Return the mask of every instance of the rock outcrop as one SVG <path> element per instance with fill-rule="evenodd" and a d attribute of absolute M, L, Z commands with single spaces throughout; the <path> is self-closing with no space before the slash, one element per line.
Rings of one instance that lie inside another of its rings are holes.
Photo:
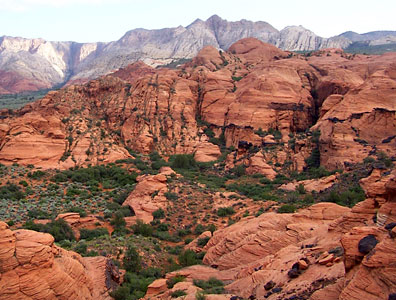
<path fill-rule="evenodd" d="M 304 180 L 296 182 L 291 182 L 287 184 L 285 184 L 279 187 L 281 189 L 289 191 L 294 191 L 301 185 L 303 186 L 306 191 L 310 192 L 314 191 L 319 193 L 333 186 L 337 181 L 337 175 L 331 175 L 329 176 L 317 179 Z"/>
<path fill-rule="evenodd" d="M 110 235 L 112 233 L 113 229 L 110 225 L 99 218 L 93 215 L 88 216 L 84 217 L 81 217 L 79 213 L 62 213 L 64 214 L 59 214 L 56 219 L 56 220 L 61 219 L 65 220 L 72 229 L 75 237 L 78 239 L 80 238 L 80 229 L 93 229 L 98 227 L 102 227 L 107 229 Z M 39 221 L 43 221 L 41 220 L 36 220 Z"/>
<path fill-rule="evenodd" d="M 137 178 L 138 183 L 135 188 L 124 202 L 122 206 L 129 206 L 133 211 L 135 215 L 132 217 L 126 217 L 128 224 L 133 224 L 137 219 L 149 224 L 153 219 L 153 212 L 161 208 L 165 208 L 169 202 L 164 194 L 168 191 L 167 184 L 167 176 L 175 173 L 169 168 L 162 168 L 160 173 L 156 175 L 142 175 Z"/>
<path fill-rule="evenodd" d="M 120 282 L 119 274 L 115 266 L 105 257 L 83 258 L 79 254 L 60 248 L 54 244 L 54 239 L 51 235 L 28 230 L 21 230 L 11 231 L 4 222 L 0 222 L 0 299 L 4 300 L 37 299 L 87 299 L 99 299 L 108 300 L 113 299 L 108 295 L 109 290 Z"/>
<path fill-rule="evenodd" d="M 388 299 L 396 290 L 394 263 L 396 259 L 394 255 L 396 248 L 395 236 L 393 232 L 395 227 L 396 173 L 382 174 L 375 169 L 369 178 L 364 179 L 366 192 L 371 197 L 350 209 L 331 203 L 320 203 L 292 214 L 265 213 L 256 218 L 249 216 L 228 227 L 216 231 L 204 248 L 206 252 L 204 263 L 209 266 L 192 266 L 166 274 L 167 279 L 177 276 L 184 276 L 185 282 L 182 287 L 190 298 L 195 296 L 196 290 L 188 290 L 193 280 L 207 280 L 214 277 L 227 283 L 225 287 L 227 292 L 242 298 L 289 299 L 345 300 L 354 299 Z M 152 284 L 145 298 L 167 299 L 172 290 L 167 289 L 165 279 L 159 279 Z M 367 208 L 371 200 L 377 202 L 376 210 Z M 193 241 L 188 248 L 196 250 Z M 385 208 L 386 207 L 386 222 L 382 216 Z"/>
<path fill-rule="evenodd" d="M 0 122 L 0 163 L 32 164 L 46 168 L 65 168 L 111 162 L 131 157 L 129 149 L 143 153 L 149 153 L 155 150 L 164 155 L 181 154 L 195 154 L 196 160 L 204 162 L 214 161 L 221 156 L 220 146 L 232 147 L 246 153 L 259 148 L 263 154 L 249 155 L 248 173 L 259 172 L 272 179 L 276 176 L 274 166 L 288 164 L 293 170 L 303 171 L 312 150 L 319 147 L 321 165 L 331 169 L 347 167 L 349 163 L 361 162 L 366 156 L 378 154 L 382 151 L 391 157 L 395 155 L 396 144 L 394 114 L 396 110 L 394 92 L 396 71 L 393 61 L 396 54 L 369 57 L 360 55 L 354 56 L 343 53 L 340 49 L 323 50 L 309 57 L 293 56 L 273 46 L 248 37 L 233 44 L 227 53 L 209 46 L 202 49 L 194 59 L 179 69 L 153 69 L 142 63 L 134 64 L 115 73 L 81 85 L 71 85 L 57 92 L 51 92 L 42 99 L 14 112 L 2 111 Z M 318 145 L 305 136 L 299 138 L 300 132 L 320 130 Z M 278 147 L 275 154 L 267 150 Z"/>

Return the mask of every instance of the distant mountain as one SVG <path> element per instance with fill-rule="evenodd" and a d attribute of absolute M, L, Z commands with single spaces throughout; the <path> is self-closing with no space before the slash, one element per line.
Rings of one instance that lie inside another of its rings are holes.
<path fill-rule="evenodd" d="M 28 39 L 4 36 L 0 38 L 0 94 L 14 93 L 24 91 L 31 91 L 61 86 L 70 81 L 82 81 L 100 76 L 125 66 L 136 61 L 141 60 L 152 66 L 167 64 L 181 59 L 192 58 L 205 46 L 211 45 L 219 49 L 227 49 L 233 43 L 245 37 L 254 37 L 285 50 L 294 51 L 307 51 L 325 48 L 347 48 L 354 43 L 359 42 L 369 47 L 387 44 L 396 43 L 396 32 L 390 31 L 378 31 L 360 35 L 353 32 L 348 32 L 328 39 L 320 37 L 301 26 L 289 26 L 280 31 L 264 21 L 254 22 L 246 20 L 230 22 L 215 15 L 204 21 L 198 19 L 186 27 L 167 28 L 155 30 L 137 29 L 129 31 L 118 41 L 102 43 L 51 42 L 40 39 Z"/>

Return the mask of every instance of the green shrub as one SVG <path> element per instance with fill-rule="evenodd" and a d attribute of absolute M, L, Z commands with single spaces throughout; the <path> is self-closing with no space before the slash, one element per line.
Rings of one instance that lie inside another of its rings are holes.
<path fill-rule="evenodd" d="M 143 269 L 139 272 L 139 276 L 140 275 L 146 278 L 157 278 L 155 279 L 161 278 L 163 274 L 162 273 L 161 269 L 152 267 L 148 267 L 150 268 Z"/>
<path fill-rule="evenodd" d="M 203 247 L 207 244 L 210 239 L 210 237 L 205 237 L 203 238 L 199 238 L 197 242 L 197 244 L 199 247 Z"/>
<path fill-rule="evenodd" d="M 201 234 L 205 231 L 206 231 L 205 226 L 204 226 L 201 224 L 197 224 L 194 230 L 194 234 L 196 235 L 200 235 Z"/>
<path fill-rule="evenodd" d="M 127 300 L 130 294 L 130 288 L 126 285 L 118 288 L 114 291 L 110 292 L 111 297 L 112 297 L 116 300 Z"/>
<path fill-rule="evenodd" d="M 358 185 L 356 185 L 351 187 L 347 190 L 342 192 L 331 191 L 326 200 L 326 201 L 336 203 L 343 206 L 353 207 L 355 204 L 365 199 L 365 195 L 364 190 Z"/>
<path fill-rule="evenodd" d="M 123 265 L 125 269 L 125 270 L 133 272 L 139 272 L 141 269 L 141 258 L 135 247 L 133 245 L 129 244 L 127 247 L 127 249 L 123 259 Z"/>
<path fill-rule="evenodd" d="M 200 291 L 198 291 L 197 293 L 196 291 L 195 299 L 198 300 L 206 300 L 206 297 L 204 293 Z"/>
<path fill-rule="evenodd" d="M 171 157 L 172 165 L 171 163 L 172 168 L 181 169 L 192 169 L 196 168 L 197 165 L 192 154 L 178 154 Z"/>
<path fill-rule="evenodd" d="M 178 257 L 179 264 L 184 267 L 185 267 L 198 264 L 201 262 L 197 259 L 195 252 L 191 250 L 187 250 L 183 252 L 182 252 Z"/>
<path fill-rule="evenodd" d="M 305 161 L 308 169 L 315 168 L 319 168 L 320 166 L 320 157 L 319 142 L 320 134 L 321 134 L 319 130 L 317 130 L 312 132 L 311 141 L 314 145 L 315 147 L 312 151 L 310 155 Z"/>
<path fill-rule="evenodd" d="M 217 209 L 217 214 L 218 216 L 223 217 L 235 214 L 235 211 L 233 207 L 222 207 Z"/>
<path fill-rule="evenodd" d="M 129 195 L 131 191 L 129 190 L 130 189 L 126 190 L 116 194 L 113 198 L 114 202 L 118 203 L 118 204 L 122 205 Z"/>
<path fill-rule="evenodd" d="M 217 228 L 216 228 L 215 224 L 210 224 L 207 226 L 207 230 L 211 232 L 213 235 L 214 232 L 214 230 L 215 232 Z"/>
<path fill-rule="evenodd" d="M 115 230 L 121 230 L 126 227 L 126 222 L 122 213 L 118 211 L 114 214 L 114 215 L 110 223 L 115 227 Z"/>
<path fill-rule="evenodd" d="M 51 215 L 47 212 L 37 208 L 35 208 L 28 211 L 28 217 L 32 219 L 47 219 L 51 217 Z"/>
<path fill-rule="evenodd" d="M 165 223 L 160 223 L 159 225 L 158 223 L 157 230 L 160 231 L 168 231 L 169 229 L 169 224 Z"/>
<path fill-rule="evenodd" d="M 47 173 L 40 170 L 38 170 L 34 172 L 30 172 L 26 175 L 30 178 L 33 179 L 38 180 L 42 178 L 47 175 Z"/>
<path fill-rule="evenodd" d="M 171 297 L 174 298 L 182 297 L 183 296 L 187 295 L 187 293 L 183 290 L 175 290 L 177 291 L 173 291 L 171 294 Z"/>
<path fill-rule="evenodd" d="M 246 169 L 244 165 L 240 165 L 238 166 L 237 166 L 230 170 L 232 172 L 238 177 L 244 176 L 246 173 Z"/>
<path fill-rule="evenodd" d="M 7 184 L 0 187 L 0 199 L 5 199 L 14 200 L 14 201 L 23 199 L 25 196 L 20 187 L 12 183 L 7 183 Z"/>
<path fill-rule="evenodd" d="M 170 192 L 165 192 L 164 194 L 167 199 L 171 201 L 174 201 L 178 199 L 178 195 L 176 193 Z"/>
<path fill-rule="evenodd" d="M 280 131 L 272 128 L 269 128 L 268 130 L 268 134 L 269 134 L 273 135 L 275 140 L 280 140 L 282 137 L 282 135 Z"/>
<path fill-rule="evenodd" d="M 232 76 L 232 80 L 235 81 L 239 81 L 244 77 L 240 76 Z"/>
<path fill-rule="evenodd" d="M 168 289 L 169 289 L 173 288 L 175 284 L 179 282 L 183 282 L 185 279 L 185 277 L 181 275 L 177 275 L 173 277 L 168 279 L 166 282 Z"/>
<path fill-rule="evenodd" d="M 179 237 L 183 237 L 188 235 L 191 234 L 191 230 L 189 229 L 179 229 L 177 230 L 177 234 Z"/>
<path fill-rule="evenodd" d="M 132 225 L 131 227 L 134 233 L 135 234 L 145 236 L 147 237 L 152 236 L 153 232 L 153 229 L 151 225 L 149 224 L 145 224 L 142 220 L 138 219 L 136 223 L 137 224 Z"/>
<path fill-rule="evenodd" d="M 120 213 L 123 217 L 134 216 L 134 211 L 128 206 L 121 206 L 123 207 L 119 207 L 116 211 L 116 213 Z"/>
<path fill-rule="evenodd" d="M 268 184 L 264 185 L 254 184 L 245 183 L 241 184 L 233 183 L 228 185 L 227 185 L 226 189 L 230 191 L 238 192 L 239 193 L 253 199 L 254 200 L 277 200 L 276 196 L 269 193 L 273 190 L 272 188 L 272 184 Z"/>
<path fill-rule="evenodd" d="M 45 232 L 49 233 L 54 236 L 56 242 L 57 241 L 58 242 L 62 240 L 70 240 L 70 241 L 75 239 L 73 232 L 71 228 L 66 221 L 62 219 L 58 219 L 58 220 L 53 221 L 45 225 Z"/>
<path fill-rule="evenodd" d="M 165 231 L 158 231 L 158 230 L 153 232 L 153 236 L 158 238 L 158 239 L 167 241 L 174 242 L 176 243 L 181 241 L 181 238 L 179 236 L 175 235 L 171 235 L 169 232 Z"/>
<path fill-rule="evenodd" d="M 147 290 L 148 285 L 152 283 L 155 279 L 159 278 L 161 274 L 159 270 L 154 268 L 149 268 L 141 271 L 139 274 L 131 272 L 127 272 L 124 277 L 124 282 L 121 287 L 114 291 L 109 293 L 113 298 L 117 300 L 137 300 L 144 297 Z"/>
<path fill-rule="evenodd" d="M 292 204 L 286 204 L 282 205 L 282 206 L 278 208 L 277 212 L 280 213 L 294 213 L 296 211 L 296 207 Z"/>
<path fill-rule="evenodd" d="M 28 184 L 25 180 L 21 180 L 20 182 L 19 180 L 19 184 L 23 186 L 23 187 L 27 187 L 28 185 Z"/>
<path fill-rule="evenodd" d="M 163 209 L 161 208 L 159 208 L 159 209 L 153 212 L 152 214 L 155 220 L 156 219 L 161 219 L 165 218 L 165 213 Z"/>
<path fill-rule="evenodd" d="M 36 224 L 31 220 L 26 222 L 23 226 L 23 228 L 51 234 L 54 238 L 56 242 L 59 242 L 63 240 L 67 240 L 71 241 L 76 239 L 75 238 L 72 230 L 68 223 L 62 219 L 58 219 L 44 225 L 42 224 Z"/>
<path fill-rule="evenodd" d="M 297 187 L 296 190 L 299 194 L 305 194 L 306 192 L 304 185 L 300 183 Z"/>
<path fill-rule="evenodd" d="M 174 255 L 178 255 L 182 252 L 183 248 L 182 245 L 178 245 L 174 247 L 170 247 L 172 248 L 168 249 L 168 253 Z"/>
<path fill-rule="evenodd" d="M 57 182 L 64 182 L 70 180 L 73 182 L 86 183 L 94 181 L 99 182 L 103 184 L 105 183 L 110 186 L 115 187 L 122 187 L 128 184 L 131 185 L 137 182 L 136 181 L 137 173 L 130 173 L 126 170 L 114 165 L 100 165 L 86 168 L 81 168 L 70 170 L 63 171 L 53 176 L 51 180 Z"/>
<path fill-rule="evenodd" d="M 87 244 L 83 242 L 79 242 L 74 248 L 74 251 L 82 255 L 83 256 L 85 256 L 87 253 Z"/>
<path fill-rule="evenodd" d="M 80 229 L 80 239 L 89 240 L 91 240 L 97 237 L 109 235 L 109 233 L 107 229 L 105 228 L 96 228 L 91 230 L 89 229 Z"/>
<path fill-rule="evenodd" d="M 376 154 L 377 156 L 378 161 L 384 163 L 385 167 L 389 168 L 393 165 L 392 160 L 388 157 L 386 153 L 382 151 L 381 151 Z"/>
<path fill-rule="evenodd" d="M 208 294 L 222 294 L 225 292 L 224 287 L 224 283 L 220 280 L 216 279 L 218 278 L 211 277 L 210 279 L 206 281 L 204 280 L 195 280 L 193 281 L 194 285 L 203 289 L 203 293 Z"/>
<path fill-rule="evenodd" d="M 193 238 L 186 238 L 184 241 L 185 245 L 186 245 L 192 242 L 193 240 Z"/>

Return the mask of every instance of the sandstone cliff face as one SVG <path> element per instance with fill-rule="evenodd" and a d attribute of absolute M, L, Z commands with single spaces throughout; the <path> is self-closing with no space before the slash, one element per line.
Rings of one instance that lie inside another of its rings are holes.
<path fill-rule="evenodd" d="M 351 209 L 331 203 L 319 203 L 293 214 L 266 213 L 256 218 L 248 217 L 228 227 L 216 231 L 203 249 L 206 253 L 204 263 L 208 266 L 193 266 L 167 274 L 165 278 L 172 278 L 178 275 L 187 278 L 179 287 L 188 294 L 189 299 L 194 297 L 197 290 L 192 284 L 193 279 L 207 280 L 214 277 L 228 283 L 225 288 L 227 292 L 244 298 L 287 299 L 315 299 L 319 300 L 352 299 L 386 299 L 396 291 L 394 263 L 396 259 L 394 255 L 396 248 L 394 224 L 395 220 L 396 172 L 388 174 L 375 169 L 370 176 L 362 180 L 368 198 Z M 146 299 L 168 299 L 172 291 L 166 287 L 166 280 L 160 278 L 149 287 Z M 197 250 L 193 241 L 187 248 Z"/>
<path fill-rule="evenodd" d="M 350 162 L 358 162 L 370 154 L 383 151 L 392 157 L 396 148 L 396 125 L 394 118 L 396 100 L 394 96 L 395 76 L 394 54 L 373 57 L 348 55 L 337 49 L 321 51 L 308 58 L 297 56 L 293 57 L 277 48 L 254 39 L 244 39 L 231 46 L 229 52 L 219 51 L 212 47 L 203 48 L 194 59 L 181 68 L 174 70 L 164 68 L 155 70 L 142 63 L 138 63 L 83 85 L 71 85 L 57 92 L 51 92 L 41 100 L 26 106 L 14 114 L 4 112 L 0 125 L 0 162 L 7 163 L 33 164 L 47 168 L 51 167 L 68 168 L 75 165 L 85 165 L 109 162 L 129 157 L 128 148 L 145 154 L 155 150 L 167 155 L 178 153 L 195 153 L 196 159 L 202 161 L 214 161 L 220 154 L 219 149 L 203 131 L 210 129 L 217 140 L 222 139 L 226 146 L 238 148 L 243 143 L 265 149 L 274 144 L 284 143 L 283 149 L 276 154 L 276 162 L 283 163 L 290 161 L 295 169 L 301 171 L 314 145 L 305 139 L 294 139 L 293 146 L 287 143 L 296 133 L 317 129 L 321 132 L 319 144 L 321 155 L 321 164 L 328 168 L 342 168 Z M 266 164 L 270 158 L 265 152 L 262 159 L 250 158 L 250 172 L 256 172 L 259 165 L 274 176 Z M 263 136 L 259 133 L 272 130 L 280 133 L 276 141 L 272 135 Z"/>
<path fill-rule="evenodd" d="M 344 48 L 356 41 L 367 41 L 373 44 L 385 44 L 395 40 L 394 32 L 378 32 L 364 35 L 352 34 L 345 34 L 327 39 L 317 36 L 312 32 L 300 26 L 291 26 L 279 31 L 266 22 L 254 22 L 243 20 L 236 22 L 229 22 L 215 15 L 205 21 L 197 20 L 188 26 L 155 30 L 135 29 L 128 32 L 118 41 L 107 43 L 100 43 L 52 42 L 41 39 L 29 39 L 9 37 L 5 36 L 0 38 L 0 94 L 12 93 L 50 88 L 64 83 L 70 80 L 74 81 L 83 81 L 97 77 L 126 66 L 136 61 L 141 60 L 153 66 L 165 64 L 183 58 L 192 58 L 204 47 L 209 45 L 219 49 L 227 49 L 235 42 L 244 38 L 253 37 L 265 42 L 270 43 L 284 50 L 316 50 L 326 48 Z"/>
<path fill-rule="evenodd" d="M 342 76 L 344 80 L 343 84 L 337 83 L 336 76 L 340 79 L 339 74 L 340 70 L 330 68 L 325 75 L 325 81 L 333 83 L 333 95 L 324 99 L 323 106 L 325 110 L 314 128 L 321 130 L 321 161 L 330 168 L 343 167 L 344 162 L 355 162 L 363 159 L 372 151 L 383 151 L 391 155 L 396 144 L 395 136 L 396 126 L 394 116 L 396 109 L 396 99 L 393 91 L 396 87 L 395 74 L 395 54 L 388 54 L 370 59 L 367 66 L 362 66 L 363 60 L 359 58 L 342 62 L 345 58 L 333 52 L 330 57 L 326 56 L 324 60 L 313 59 L 313 64 L 318 68 L 326 70 L 329 63 L 339 62 L 346 70 Z M 323 90 L 324 84 L 318 86 L 318 93 Z M 343 95 L 335 98 L 336 94 Z M 345 86 L 346 82 L 350 87 Z M 362 72 L 366 72 L 364 76 Z"/>
<path fill-rule="evenodd" d="M 27 230 L 21 230 L 11 231 L 4 222 L 0 222 L 0 299 L 8 300 L 33 299 L 101 299 L 113 299 L 107 294 L 110 288 L 109 284 L 120 279 L 110 263 L 105 257 L 83 258 L 78 254 L 58 247 L 54 244 L 54 239 L 51 235 Z"/>

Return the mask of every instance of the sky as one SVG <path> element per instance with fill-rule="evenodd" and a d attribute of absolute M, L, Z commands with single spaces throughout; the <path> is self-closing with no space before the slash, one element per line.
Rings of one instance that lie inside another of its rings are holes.
<path fill-rule="evenodd" d="M 269 0 L 201 0 L 197 1 L 179 0 L 0 0 L 0 35 L 15 36 L 30 38 L 43 38 L 50 41 L 105 42 L 118 40 L 126 32 L 135 28 L 157 29 L 168 27 L 187 26 L 198 18 L 205 20 L 215 14 L 229 21 L 237 21 L 243 19 L 254 21 L 266 21 L 279 30 L 291 25 L 300 25 L 314 32 L 319 36 L 326 37 L 337 35 L 349 30 L 361 33 L 378 30 L 396 30 L 396 0 L 330 0 L 324 1 L 314 0 Z"/>

